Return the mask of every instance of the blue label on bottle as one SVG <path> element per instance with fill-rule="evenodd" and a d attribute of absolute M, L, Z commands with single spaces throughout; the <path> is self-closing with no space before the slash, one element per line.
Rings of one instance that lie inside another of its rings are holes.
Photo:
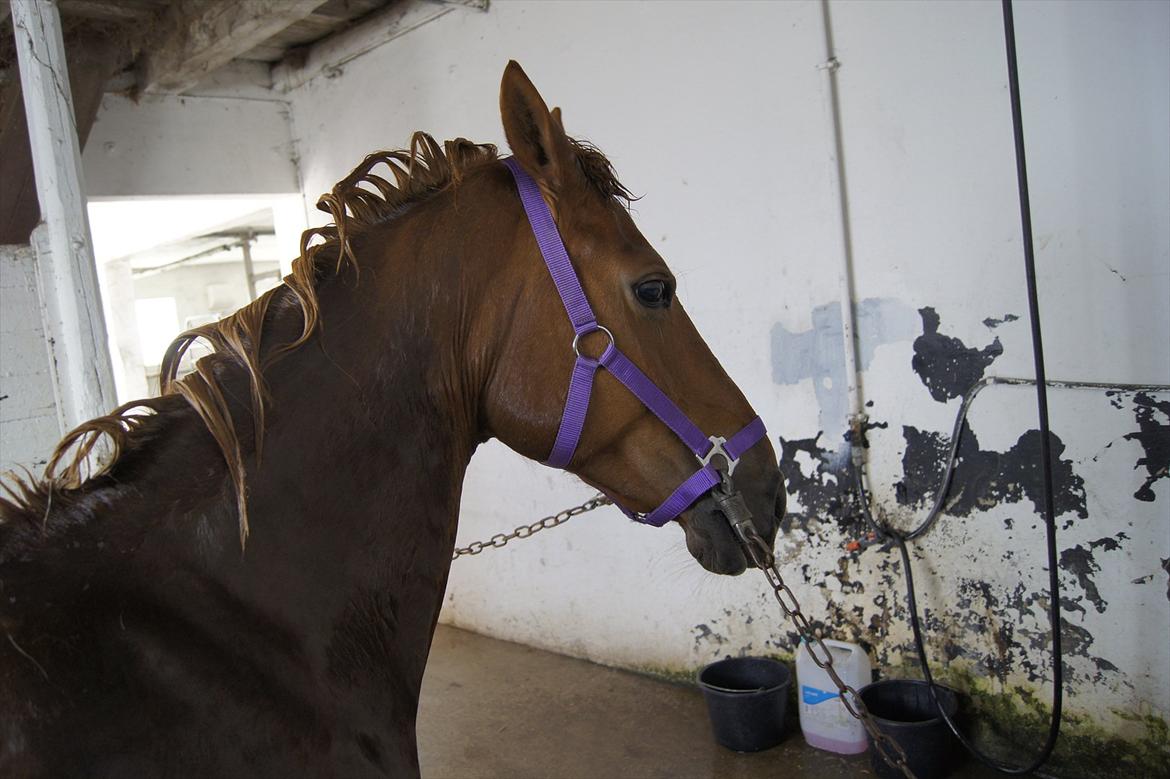
<path fill-rule="evenodd" d="M 838 697 L 838 693 L 834 691 L 832 692 L 823 690 L 805 685 L 802 685 L 801 689 L 803 702 L 807 704 L 814 705 L 821 703 L 825 701 L 834 699 Z"/>

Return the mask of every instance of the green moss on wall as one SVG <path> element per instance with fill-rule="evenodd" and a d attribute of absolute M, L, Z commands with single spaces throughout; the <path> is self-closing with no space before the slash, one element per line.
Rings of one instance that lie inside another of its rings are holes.
<path fill-rule="evenodd" d="M 1128 725 L 1123 733 L 1108 731 L 1086 717 L 1066 712 L 1062 719 L 1061 733 L 1053 756 L 1041 770 L 1041 775 L 1072 779 L 1115 779 L 1119 777 L 1170 778 L 1170 725 L 1159 716 L 1114 710 L 1114 714 Z M 964 696 L 962 725 L 972 733 L 980 747 L 999 759 L 1017 764 L 1031 760 L 1045 741 L 1050 714 L 1049 702 L 1038 697 L 1033 690 L 1021 686 L 1008 691 L 994 689 L 988 680 L 954 664 L 937 674 L 941 682 L 960 691 Z M 672 684 L 695 686 L 698 669 L 645 666 L 632 670 Z M 794 683 L 790 689 L 789 727 L 797 728 L 795 696 L 796 688 Z M 916 667 L 895 670 L 885 677 L 920 678 Z M 792 666 L 792 656 L 769 655 L 775 659 Z"/>
<path fill-rule="evenodd" d="M 1120 777 L 1170 778 L 1170 726 L 1159 716 L 1114 710 L 1114 714 L 1127 723 L 1128 728 L 1108 730 L 1086 716 L 1067 712 L 1063 714 L 1060 734 L 1053 755 L 1039 773 L 1047 776 L 1092 779 L 1116 779 Z M 1050 701 L 1029 688 L 1018 686 L 1008 691 L 997 689 L 985 678 L 953 664 L 944 671 L 936 672 L 937 679 L 963 693 L 963 725 L 983 750 L 1004 761 L 1019 764 L 1033 759 L 1046 739 L 1051 714 Z M 901 674 L 908 678 L 920 678 L 916 668 Z"/>

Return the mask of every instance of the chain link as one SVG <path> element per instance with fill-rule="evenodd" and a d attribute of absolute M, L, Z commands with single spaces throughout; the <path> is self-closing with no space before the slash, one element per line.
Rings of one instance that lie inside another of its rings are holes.
<path fill-rule="evenodd" d="M 556 514 L 547 516 L 532 523 L 519 526 L 510 533 L 497 533 L 486 541 L 476 541 L 464 547 L 454 549 L 452 556 L 453 561 L 465 556 L 477 555 L 490 548 L 502 548 L 513 539 L 525 539 L 540 531 L 559 526 L 573 517 L 592 511 L 600 507 L 612 504 L 612 500 L 599 493 L 584 503 L 564 510 Z"/>

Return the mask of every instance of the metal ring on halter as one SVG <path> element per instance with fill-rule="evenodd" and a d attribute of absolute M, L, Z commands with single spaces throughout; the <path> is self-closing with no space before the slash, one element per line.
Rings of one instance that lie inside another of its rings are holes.
<path fill-rule="evenodd" d="M 608 337 L 611 345 L 615 344 L 614 334 L 605 327 L 595 323 L 594 329 L 576 333 L 572 343 L 572 347 L 577 357 L 582 357 L 579 348 L 579 342 L 581 337 L 597 331 L 604 332 Z"/>
<path fill-rule="evenodd" d="M 707 466 L 715 455 L 721 455 L 727 464 L 726 476 L 731 476 L 740 460 L 732 458 L 724 447 L 728 440 L 721 436 L 710 436 L 708 440 L 713 444 L 711 448 L 704 457 L 696 455 L 703 466 Z"/>

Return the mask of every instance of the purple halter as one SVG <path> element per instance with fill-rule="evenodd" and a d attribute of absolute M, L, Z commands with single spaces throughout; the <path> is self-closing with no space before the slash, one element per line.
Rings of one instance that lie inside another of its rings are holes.
<path fill-rule="evenodd" d="M 515 179 L 522 203 L 544 260 L 558 291 L 575 332 L 573 347 L 576 357 L 560 427 L 546 465 L 563 469 L 569 464 L 579 441 L 589 405 L 594 376 L 599 367 L 604 367 L 680 438 L 698 458 L 702 466 L 687 479 L 657 508 L 647 514 L 633 513 L 615 502 L 626 515 L 639 522 L 659 527 L 673 519 L 721 482 L 721 475 L 711 460 L 716 455 L 722 455 L 726 462 L 728 476 L 733 472 L 741 456 L 765 436 L 766 430 L 761 418 L 756 417 L 728 440 L 718 436 L 707 436 L 646 376 L 616 346 L 613 334 L 597 322 L 564 246 L 552 216 L 536 183 L 513 157 L 503 160 Z M 610 342 L 598 360 L 581 354 L 579 344 L 581 336 L 601 330 Z"/>

